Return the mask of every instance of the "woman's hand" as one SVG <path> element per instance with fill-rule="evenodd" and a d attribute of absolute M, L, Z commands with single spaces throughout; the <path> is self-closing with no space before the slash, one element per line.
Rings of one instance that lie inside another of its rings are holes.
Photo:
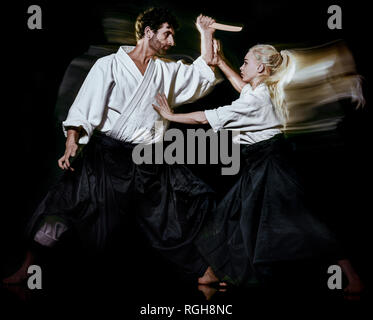
<path fill-rule="evenodd" d="M 198 111 L 190 113 L 180 114 L 174 114 L 168 104 L 167 97 L 163 94 L 158 94 L 156 98 L 159 106 L 152 104 L 155 110 L 164 118 L 170 121 L 181 123 L 190 124 L 204 124 L 208 123 L 207 119 L 203 111 Z"/>
<path fill-rule="evenodd" d="M 164 93 L 160 94 L 159 92 L 156 97 L 157 103 L 158 101 L 159 106 L 152 104 L 153 108 L 164 118 L 168 120 L 171 120 L 171 118 L 173 115 L 173 113 L 169 105 L 166 97 Z"/>
<path fill-rule="evenodd" d="M 210 62 L 209 61 L 209 65 L 213 67 L 216 66 L 220 68 L 220 69 L 225 75 L 235 89 L 236 89 L 240 94 L 243 88 L 243 87 L 247 85 L 247 83 L 243 81 L 240 75 L 229 65 L 224 56 L 221 48 L 221 44 L 219 40 L 213 39 L 213 56 Z"/>
<path fill-rule="evenodd" d="M 213 39 L 213 57 L 209 64 L 209 65 L 214 66 L 218 66 L 220 65 L 223 59 L 221 49 L 220 41 L 216 39 Z"/>

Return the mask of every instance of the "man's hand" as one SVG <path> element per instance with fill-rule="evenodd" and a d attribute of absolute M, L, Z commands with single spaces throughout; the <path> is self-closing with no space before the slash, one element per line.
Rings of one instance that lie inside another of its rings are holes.
<path fill-rule="evenodd" d="M 203 34 L 208 34 L 212 35 L 215 31 L 215 29 L 210 27 L 214 22 L 215 24 L 215 20 L 207 16 L 203 16 L 202 14 L 198 16 L 196 22 L 196 26 L 200 33 Z"/>
<path fill-rule="evenodd" d="M 64 155 L 58 160 L 58 164 L 61 169 L 66 170 L 70 169 L 71 171 L 75 171 L 74 170 L 70 165 L 70 157 L 74 157 L 75 156 L 78 149 L 78 145 L 77 142 L 79 138 L 79 130 L 75 129 L 69 129 L 67 135 L 66 143 L 66 147 Z"/>
<path fill-rule="evenodd" d="M 199 31 L 201 35 L 201 55 L 207 64 L 211 64 L 211 62 L 213 58 L 213 34 L 215 30 L 215 28 L 211 28 L 210 26 L 215 22 L 215 20 L 211 18 L 206 16 L 201 15 L 197 17 L 196 26 Z"/>

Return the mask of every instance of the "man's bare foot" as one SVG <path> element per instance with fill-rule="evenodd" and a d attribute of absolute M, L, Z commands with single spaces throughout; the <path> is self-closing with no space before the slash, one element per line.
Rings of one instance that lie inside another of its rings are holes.
<path fill-rule="evenodd" d="M 199 284 L 207 285 L 213 283 L 220 281 L 219 280 L 214 273 L 211 267 L 209 266 L 206 270 L 203 276 L 197 279 Z"/>
<path fill-rule="evenodd" d="M 28 267 L 35 261 L 34 256 L 31 251 L 27 251 L 25 260 L 24 261 L 21 267 L 12 275 L 2 280 L 3 284 L 18 284 L 22 282 L 28 278 Z"/>
<path fill-rule="evenodd" d="M 13 294 L 19 298 L 20 300 L 25 301 L 30 300 L 32 296 L 32 290 L 29 290 L 27 286 L 21 285 L 8 285 L 3 287 L 5 288 L 5 289 Z"/>

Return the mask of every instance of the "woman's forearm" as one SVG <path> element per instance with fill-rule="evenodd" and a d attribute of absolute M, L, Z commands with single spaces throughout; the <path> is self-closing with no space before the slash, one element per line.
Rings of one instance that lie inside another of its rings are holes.
<path fill-rule="evenodd" d="M 241 92 L 243 88 L 247 83 L 243 81 L 239 74 L 234 71 L 223 59 L 221 59 L 218 65 L 221 70 L 225 75 L 232 85 L 239 93 Z"/>
<path fill-rule="evenodd" d="M 175 122 L 189 124 L 204 124 L 208 123 L 207 119 L 204 112 L 202 111 L 198 111 L 196 112 L 180 114 L 171 114 L 166 118 L 169 120 Z"/>

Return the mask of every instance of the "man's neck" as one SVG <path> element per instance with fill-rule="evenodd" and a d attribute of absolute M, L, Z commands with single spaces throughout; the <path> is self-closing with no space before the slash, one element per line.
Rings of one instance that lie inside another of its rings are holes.
<path fill-rule="evenodd" d="M 134 49 L 128 54 L 132 60 L 133 60 L 143 65 L 147 65 L 150 59 L 154 56 L 156 52 L 152 49 L 150 47 L 148 43 L 147 43 L 141 39 L 136 45 Z"/>

